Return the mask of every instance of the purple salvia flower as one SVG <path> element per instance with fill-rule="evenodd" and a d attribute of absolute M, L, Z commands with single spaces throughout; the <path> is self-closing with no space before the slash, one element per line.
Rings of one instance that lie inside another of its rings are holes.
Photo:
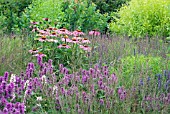
<path fill-rule="evenodd" d="M 1 85 L 3 89 L 5 89 L 7 85 L 7 82 L 3 81 L 2 81 Z"/>
<path fill-rule="evenodd" d="M 25 76 L 24 73 L 25 72 L 21 72 L 20 76 L 21 78 Z"/>
<path fill-rule="evenodd" d="M 89 70 L 91 75 L 93 75 L 95 72 L 96 71 L 92 68 L 89 69 L 91 70 Z"/>
<path fill-rule="evenodd" d="M 158 87 L 160 90 L 161 86 L 161 80 L 158 80 Z"/>
<path fill-rule="evenodd" d="M 100 104 L 100 105 L 104 105 L 104 100 L 102 99 L 99 100 Z"/>
<path fill-rule="evenodd" d="M 77 91 L 76 96 L 76 102 L 80 101 L 79 100 L 79 97 L 80 95 Z"/>
<path fill-rule="evenodd" d="M 106 70 L 105 72 L 104 70 L 104 75 L 107 76 L 108 76 L 109 72 Z"/>
<path fill-rule="evenodd" d="M 118 80 L 116 75 L 115 74 L 114 72 L 111 76 L 112 77 L 112 81 L 115 83 L 117 83 L 117 79 Z"/>
<path fill-rule="evenodd" d="M 170 84 L 170 80 L 168 80 L 165 84 L 165 88 L 167 92 L 168 90 L 170 87 L 169 88 Z"/>
<path fill-rule="evenodd" d="M 42 62 L 42 56 L 37 56 L 37 62 L 40 67 L 43 63 Z"/>
<path fill-rule="evenodd" d="M 50 67 L 49 70 L 50 74 L 54 73 L 53 72 L 53 67 Z"/>
<path fill-rule="evenodd" d="M 4 74 L 4 80 L 7 81 L 8 81 L 9 74 L 10 73 L 6 72 Z"/>
<path fill-rule="evenodd" d="M 118 95 L 122 94 L 124 90 L 123 86 L 122 88 L 121 86 L 118 90 Z"/>
<path fill-rule="evenodd" d="M 107 101 L 106 104 L 106 106 L 108 109 L 111 108 L 111 104 L 110 101 Z"/>
<path fill-rule="evenodd" d="M 26 95 L 31 95 L 32 91 L 31 89 L 28 89 L 25 91 Z"/>
<path fill-rule="evenodd" d="M 82 82 L 83 84 L 87 82 L 87 77 L 88 76 L 84 75 L 82 77 Z"/>
<path fill-rule="evenodd" d="M 4 108 L 3 110 L 3 114 L 8 114 L 9 112 L 7 108 Z"/>
<path fill-rule="evenodd" d="M 12 103 L 6 103 L 6 106 L 5 106 L 8 110 L 9 111 L 13 110 L 12 109 Z"/>
<path fill-rule="evenodd" d="M 119 100 L 125 100 L 126 98 L 126 94 L 120 94 L 119 98 L 121 99 Z"/>
<path fill-rule="evenodd" d="M 4 82 L 4 79 L 1 75 L 0 78 L 0 82 L 1 84 L 3 80 Z"/>
<path fill-rule="evenodd" d="M 61 64 L 60 63 L 59 68 L 60 73 L 63 73 L 63 64 Z"/>
<path fill-rule="evenodd" d="M 61 92 L 64 96 L 65 94 L 65 90 L 62 86 L 61 91 Z"/>
<path fill-rule="evenodd" d="M 52 64 L 53 60 L 51 59 L 49 59 L 48 62 L 49 67 L 52 67 Z"/>
<path fill-rule="evenodd" d="M 19 109 L 21 114 L 24 114 L 25 110 L 25 104 L 24 103 L 20 103 L 19 105 Z"/>
<path fill-rule="evenodd" d="M 147 83 L 148 85 L 150 81 L 150 77 L 148 77 L 147 79 Z"/>
<path fill-rule="evenodd" d="M 139 86 L 143 86 L 144 85 L 143 80 L 144 79 L 140 79 L 140 81 Z"/>
<path fill-rule="evenodd" d="M 4 105 L 8 102 L 3 96 L 1 99 L 0 105 L 1 103 L 1 106 L 6 106 Z"/>

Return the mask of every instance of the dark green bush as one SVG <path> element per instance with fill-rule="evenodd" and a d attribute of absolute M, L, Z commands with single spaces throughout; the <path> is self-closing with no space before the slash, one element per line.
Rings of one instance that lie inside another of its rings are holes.
<path fill-rule="evenodd" d="M 116 12 L 118 8 L 119 9 L 122 5 L 123 3 L 124 5 L 127 1 L 131 1 L 129 0 L 92 0 L 92 2 L 93 2 L 98 6 L 96 8 L 100 10 L 100 13 L 105 14 L 103 13 L 107 13 Z"/>
<path fill-rule="evenodd" d="M 90 1 L 86 0 L 78 0 L 78 2 L 76 2 L 73 0 L 47 0 L 49 1 L 43 0 L 36 0 L 27 8 L 23 14 L 22 19 L 24 22 L 37 21 L 42 21 L 42 18 L 49 18 L 51 22 L 50 25 L 55 26 L 53 25 L 57 24 L 57 28 L 65 27 L 71 30 L 79 29 L 85 32 L 89 30 L 95 29 L 99 29 L 100 31 L 104 30 L 107 26 L 107 15 L 101 15 L 103 14 L 99 13 L 99 10 L 96 10 L 96 5 Z"/>
<path fill-rule="evenodd" d="M 68 27 L 73 30 L 76 29 L 80 29 L 84 31 L 86 31 L 94 29 L 99 29 L 101 31 L 105 29 L 106 26 L 107 28 L 107 19 L 108 21 L 107 15 L 101 15 L 103 14 L 99 13 L 99 10 L 96 10 L 96 5 L 89 0 L 76 0 L 78 1 L 76 4 L 74 0 L 69 0 L 65 2 L 63 2 L 63 11 L 65 14 L 63 20 L 64 26 Z"/>
<path fill-rule="evenodd" d="M 130 36 L 135 37 L 143 37 L 147 35 L 150 37 L 153 36 L 166 36 L 170 35 L 170 11 L 170 0 L 131 0 L 129 3 L 129 5 L 124 5 L 117 14 L 118 16 L 119 17 L 114 17 L 115 20 L 110 25 L 110 29 L 111 31 L 116 33 Z"/>
<path fill-rule="evenodd" d="M 31 4 L 32 0 L 1 0 L 0 3 L 0 12 L 1 10 L 0 18 L 1 24 L 0 22 L 1 28 L 2 29 L 6 30 L 10 32 L 15 28 L 21 28 L 22 24 L 21 22 L 20 24 L 20 19 L 19 19 L 21 15 L 23 10 L 30 4 Z"/>

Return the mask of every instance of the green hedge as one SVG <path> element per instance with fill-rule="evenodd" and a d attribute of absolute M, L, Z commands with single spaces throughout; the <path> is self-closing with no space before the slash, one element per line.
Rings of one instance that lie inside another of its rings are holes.
<path fill-rule="evenodd" d="M 120 34 L 126 35 L 134 37 L 143 37 L 147 35 L 150 37 L 153 36 L 166 36 L 170 35 L 170 0 L 131 0 L 129 3 L 129 5 L 124 5 L 116 15 L 116 17 L 114 13 L 114 20 L 110 25 L 110 30 L 115 33 Z"/>

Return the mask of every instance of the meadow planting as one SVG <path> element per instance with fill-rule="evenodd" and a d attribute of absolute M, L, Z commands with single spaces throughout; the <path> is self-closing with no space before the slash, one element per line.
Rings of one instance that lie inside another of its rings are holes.
<path fill-rule="evenodd" d="M 2 0 L 0 7 L 1 11 L 0 20 L 0 114 L 92 114 L 170 114 L 170 27 L 169 29 L 170 21 L 170 1 L 157 1 L 158 5 L 152 0 L 103 0 L 101 1 L 91 0 L 26 0 Z"/>

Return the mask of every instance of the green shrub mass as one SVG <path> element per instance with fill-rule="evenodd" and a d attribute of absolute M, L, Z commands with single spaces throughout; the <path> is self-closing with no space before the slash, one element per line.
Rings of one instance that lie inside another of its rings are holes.
<path fill-rule="evenodd" d="M 123 3 L 124 5 L 127 1 L 131 1 L 129 0 L 91 0 L 97 5 L 97 9 L 98 9 L 101 11 L 99 12 L 103 14 L 106 13 L 116 12 L 118 8 L 119 9 L 122 5 Z"/>
<path fill-rule="evenodd" d="M 142 37 L 147 35 L 148 36 L 157 36 L 155 35 L 164 36 L 169 36 L 170 34 L 170 1 L 168 0 L 131 0 L 129 3 L 129 5 L 124 5 L 124 6 L 120 8 L 120 12 L 119 10 L 114 17 L 116 22 L 112 22 L 110 25 L 110 30 L 113 32 L 120 34 L 122 34 L 134 37 Z"/>
<path fill-rule="evenodd" d="M 80 29 L 84 31 L 90 30 L 93 29 L 98 29 L 102 31 L 103 30 L 107 27 L 107 15 L 103 15 L 98 12 L 100 11 L 96 11 L 96 5 L 94 4 L 90 1 L 79 0 L 76 4 L 74 0 L 63 1 L 65 0 L 47 0 L 49 1 L 43 0 L 35 0 L 24 13 L 23 18 L 24 21 L 25 19 L 25 22 L 34 21 L 42 21 L 42 18 L 48 18 L 51 20 L 51 24 L 55 25 L 56 24 L 58 28 L 63 27 L 65 27 L 71 30 Z M 31 20 L 28 20 L 28 16 L 29 18 Z"/>
<path fill-rule="evenodd" d="M 53 23 L 58 22 L 59 25 L 60 23 L 61 17 L 63 17 L 64 13 L 62 11 L 61 5 L 63 1 L 64 0 L 34 0 L 32 4 L 30 5 L 29 6 L 23 13 L 22 18 L 25 23 L 27 23 L 25 27 L 27 27 L 29 23 L 29 22 L 36 21 L 42 21 L 43 18 L 49 18 L 51 22 L 51 24 L 55 24 Z"/>
<path fill-rule="evenodd" d="M 139 55 L 135 55 L 137 56 L 127 56 L 121 59 L 118 65 L 118 66 L 110 68 L 112 69 L 112 72 L 117 72 L 117 74 L 119 74 L 123 80 L 127 80 L 128 80 L 128 84 L 126 81 L 125 82 L 121 82 L 123 85 L 124 83 L 128 86 L 132 84 L 138 83 L 138 81 L 136 81 L 139 77 L 142 78 L 146 78 L 148 76 L 153 77 L 158 73 L 162 73 L 164 69 L 168 69 L 170 68 L 169 64 L 170 65 L 169 61 L 163 60 L 164 59 L 158 56 L 155 57 L 151 56 Z"/>
<path fill-rule="evenodd" d="M 32 0 L 0 0 L 0 29 L 6 30 L 10 32 L 14 29 L 17 28 L 21 28 L 22 26 L 21 20 L 20 19 L 21 14 L 22 16 L 22 11 L 24 11 L 24 10 L 28 5 L 32 3 Z"/>
<path fill-rule="evenodd" d="M 64 7 L 63 11 L 65 14 L 63 18 L 64 18 L 63 23 L 65 23 L 65 26 L 68 27 L 73 30 L 78 28 L 86 32 L 86 31 L 94 29 L 99 29 L 101 31 L 105 29 L 106 26 L 107 28 L 107 15 L 101 15 L 103 14 L 99 13 L 99 10 L 96 10 L 96 5 L 90 1 L 88 0 L 79 0 L 78 3 L 75 3 L 74 0 L 69 0 L 65 2 L 64 1 L 63 7 Z"/>

